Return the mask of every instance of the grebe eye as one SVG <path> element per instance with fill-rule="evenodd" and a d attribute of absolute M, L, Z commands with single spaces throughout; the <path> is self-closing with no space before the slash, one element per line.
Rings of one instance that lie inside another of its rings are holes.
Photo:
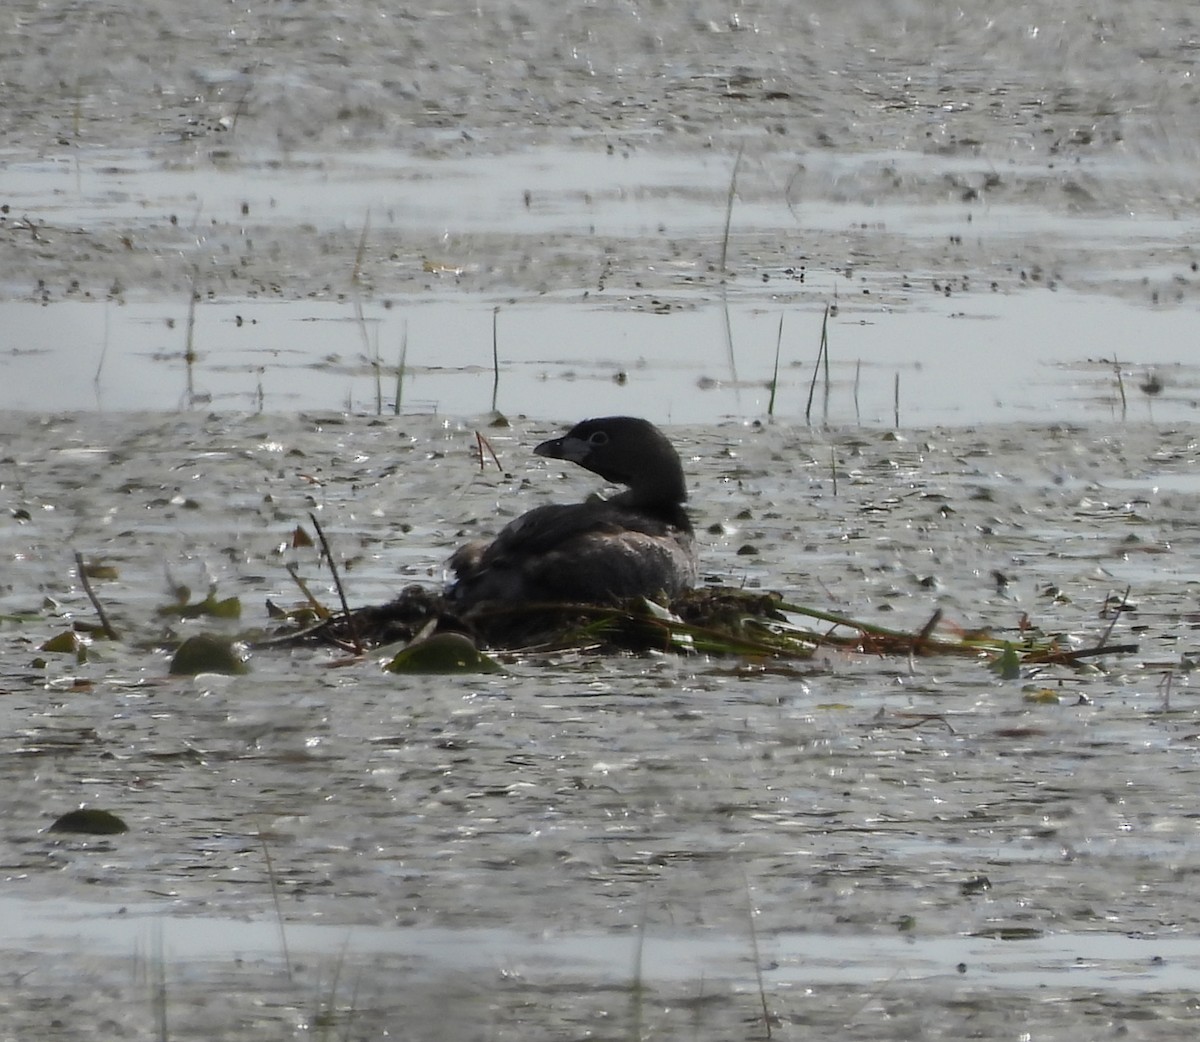
<path fill-rule="evenodd" d="M 609 440 L 608 435 L 603 431 L 596 431 L 588 439 L 589 444 L 595 446 L 601 446 L 607 444 Z"/>

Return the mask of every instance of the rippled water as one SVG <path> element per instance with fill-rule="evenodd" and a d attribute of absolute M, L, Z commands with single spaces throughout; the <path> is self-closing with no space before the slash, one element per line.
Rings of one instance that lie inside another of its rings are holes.
<path fill-rule="evenodd" d="M 1107 630 L 1139 651 L 1098 661 L 1099 670 L 1037 672 L 1003 683 L 979 661 L 826 655 L 801 667 L 664 657 L 516 661 L 498 679 L 393 678 L 370 660 L 331 670 L 325 653 L 259 652 L 248 677 L 169 679 L 157 642 L 200 625 L 164 623 L 162 569 L 202 590 L 206 568 L 222 594 L 243 597 L 243 627 L 265 624 L 265 599 L 292 600 L 284 566 L 291 558 L 325 591 L 313 553 L 288 549 L 289 533 L 315 506 L 339 551 L 355 602 L 383 599 L 400 581 L 434 581 L 451 546 L 542 500 L 578 497 L 593 482 L 535 463 L 527 449 L 553 427 L 534 423 L 491 434 L 508 474 L 477 473 L 471 431 L 430 419 L 85 417 L 36 422 L 11 415 L 6 422 L 17 513 L 5 536 L 5 613 L 33 613 L 5 624 L 8 898 L 27 902 L 9 934 L 31 961 L 29 1001 L 46 994 L 70 927 L 47 925 L 48 900 L 128 905 L 137 927 L 114 925 L 102 949 L 123 949 L 131 963 L 110 985 L 113 1018 L 150 1018 L 155 917 L 183 918 L 163 930 L 173 1010 L 218 987 L 234 987 L 229 1037 L 300 1018 L 342 967 L 334 1005 L 368 1032 L 429 995 L 394 983 L 419 969 L 461 999 L 469 1031 L 556 1033 L 560 1018 L 626 1017 L 638 935 L 691 947 L 691 972 L 651 944 L 643 967 L 646 1023 L 686 1035 L 693 1009 L 714 1037 L 754 1018 L 757 1001 L 747 909 L 752 903 L 769 1006 L 784 1022 L 842 1024 L 855 1037 L 892 1037 L 895 1018 L 948 1038 L 974 1016 L 998 1025 L 994 989 L 1037 988 L 1111 1019 L 1106 993 L 1119 984 L 1131 1011 L 1174 977 L 1153 960 L 1192 965 L 1197 918 L 1189 911 L 1195 716 L 1181 657 L 1191 652 L 1195 438 L 1157 426 L 932 431 L 908 436 L 738 425 L 673 429 L 687 460 L 699 523 L 708 581 L 781 587 L 793 599 L 914 631 L 940 606 L 949 625 L 1015 632 L 1021 621 L 1093 645 Z M 84 662 L 36 653 L 42 640 L 91 610 L 72 573 L 72 548 L 119 569 L 99 593 L 125 640 Z M 128 836 L 75 842 L 39 831 L 78 803 L 111 807 L 131 824 Z M 274 932 L 273 873 L 302 983 L 287 986 Z M 80 973 L 98 972 L 103 923 L 81 923 Z M 214 952 L 185 926 L 193 917 L 228 923 Z M 488 970 L 455 951 L 495 930 Z M 1153 1000 L 1158 1030 L 1185 1015 Z M 1071 1038 L 1074 1020 L 1056 1021 L 1045 1006 L 1047 1031 Z M 1137 610 L 1110 617 L 1127 584 Z M 1148 942 L 1121 949 L 1107 939 L 1136 935 Z M 267 995 L 275 1013 L 249 1012 Z M 1014 939 L 966 942 L 976 932 Z M 424 931 L 449 931 L 438 948 Z"/>
<path fill-rule="evenodd" d="M 1194 66 L 1200 24 L 1187 4 L 795 4 L 446 5 L 421 11 L 355 2 L 228 7 L 15 1 L 0 27 L 0 502 L 0 636 L 4 1026 L 15 1037 L 762 1038 L 765 1003 L 777 1038 L 1192 1038 L 1197 961 L 1194 656 L 1196 555 Z M 371 660 L 335 665 L 324 652 L 258 652 L 246 677 L 168 678 L 166 647 L 200 626 L 159 615 L 170 579 L 243 599 L 243 631 L 267 624 L 267 603 L 295 600 L 289 562 L 329 598 L 328 575 L 290 536 L 315 510 L 334 543 L 354 603 L 381 602 L 409 581 L 436 585 L 452 548 L 538 503 L 581 497 L 595 482 L 531 459 L 530 446 L 583 413 L 638 411 L 667 426 L 685 458 L 707 582 L 785 590 L 791 600 L 915 632 L 940 608 L 946 627 L 1015 634 L 1030 626 L 1084 648 L 1109 638 L 1138 650 L 1004 682 L 980 660 L 822 655 L 803 665 L 655 657 L 517 659 L 498 678 L 395 678 Z M 44 641 L 94 613 L 75 576 L 75 551 L 116 571 L 96 586 L 123 640 L 92 643 L 84 658 L 41 651 Z M 87 840 L 44 831 L 58 815 L 83 803 L 119 812 L 130 833 Z M 504 427 L 487 429 L 505 470 L 479 472 L 473 433 L 493 404 L 493 319 Z M 803 423 L 825 306 L 832 305 L 829 396 L 818 381 L 810 426 Z M 765 423 L 780 317 L 784 319 L 774 423 Z"/>

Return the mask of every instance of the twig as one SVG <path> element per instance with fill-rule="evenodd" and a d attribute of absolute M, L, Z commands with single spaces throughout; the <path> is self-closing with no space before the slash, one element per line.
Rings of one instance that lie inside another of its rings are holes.
<path fill-rule="evenodd" d="M 1165 674 L 1159 686 L 1164 691 L 1163 708 L 1164 713 L 1170 711 L 1170 698 L 1174 673 L 1173 668 Z"/>
<path fill-rule="evenodd" d="M 910 647 L 914 639 L 913 635 L 905 632 L 876 625 L 834 613 L 781 600 L 776 606 L 779 611 L 800 615 L 829 623 L 835 627 L 844 627 L 868 636 L 874 636 L 898 642 L 909 641 Z M 967 644 L 951 644 L 936 640 L 930 641 L 926 638 L 927 643 L 931 643 L 939 651 L 960 651 L 970 654 L 978 654 L 980 649 L 975 646 Z"/>
<path fill-rule="evenodd" d="M 115 641 L 120 639 L 111 624 L 103 607 L 94 592 L 87 574 L 82 554 L 76 550 L 74 557 L 81 583 L 100 621 L 102 631 L 107 639 Z"/>
<path fill-rule="evenodd" d="M 934 611 L 932 615 L 919 632 L 915 636 L 913 640 L 913 653 L 919 653 L 921 649 L 928 641 L 934 630 L 941 620 L 943 616 L 943 610 L 939 608 Z"/>
<path fill-rule="evenodd" d="M 365 650 L 357 634 L 357 627 L 353 615 L 350 610 L 337 567 L 322 527 L 314 514 L 310 512 L 309 516 L 319 537 L 323 552 L 328 562 L 353 644 L 358 654 L 363 654 Z"/>
<path fill-rule="evenodd" d="M 896 729 L 913 729 L 932 722 L 941 723 L 952 735 L 957 733 L 945 716 L 941 714 L 926 714 L 898 713 L 901 718 L 916 717 L 910 721 L 894 725 Z"/>
<path fill-rule="evenodd" d="M 498 471 L 503 472 L 503 468 L 488 439 L 482 435 L 479 431 L 476 431 L 477 449 L 479 457 L 481 474 L 485 466 L 484 448 L 486 448 L 488 453 L 496 464 Z"/>
<path fill-rule="evenodd" d="M 1139 644 L 1117 644 L 1109 645 L 1103 643 L 1091 648 L 1066 651 L 1048 650 L 1044 652 L 1032 651 L 1026 654 L 1025 661 L 1030 664 L 1052 664 L 1069 665 L 1078 660 L 1112 654 L 1133 654 L 1138 652 Z"/>
<path fill-rule="evenodd" d="M 1128 602 L 1128 596 L 1131 590 L 1131 586 L 1127 585 L 1126 589 L 1114 611 L 1112 618 L 1099 643 L 1100 648 L 1106 645 L 1119 619 L 1121 614 Z"/>
<path fill-rule="evenodd" d="M 319 617 L 323 620 L 329 619 L 332 615 L 329 611 L 310 590 L 305 580 L 300 577 L 295 563 L 288 563 L 285 567 L 291 577 Z"/>

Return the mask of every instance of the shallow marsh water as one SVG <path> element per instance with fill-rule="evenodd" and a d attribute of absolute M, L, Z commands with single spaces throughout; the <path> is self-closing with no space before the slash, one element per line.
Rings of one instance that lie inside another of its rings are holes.
<path fill-rule="evenodd" d="M 328 1001 L 363 1037 L 414 1017 L 416 1037 L 555 1037 L 609 1023 L 626 1038 L 639 1018 L 664 1035 L 759 1033 L 748 901 L 753 907 L 765 989 L 774 1016 L 864 1039 L 1041 1023 L 1048 1037 L 1077 1038 L 1079 1019 L 1156 1036 L 1191 1030 L 1182 978 L 1200 964 L 1194 738 L 1200 729 L 1183 658 L 1194 652 L 1197 440 L 1191 432 L 1130 423 L 1101 433 L 1065 427 L 843 433 L 737 424 L 673 429 L 687 460 L 709 581 L 782 587 L 790 598 L 902 629 L 919 629 L 936 606 L 950 625 L 1015 633 L 1023 615 L 1043 630 L 1096 644 L 1112 622 L 1112 599 L 1133 588 L 1112 640 L 1139 646 L 1100 669 L 1001 681 L 981 661 L 827 655 L 805 665 L 648 656 L 510 662 L 500 678 L 396 679 L 371 660 L 331 669 L 327 652 L 258 652 L 247 677 L 166 678 L 166 655 L 154 645 L 200 624 L 165 624 L 162 569 L 203 590 L 206 569 L 222 594 L 244 599 L 243 628 L 265 622 L 265 600 L 290 601 L 284 563 L 293 559 L 325 590 L 313 553 L 286 548 L 314 508 L 345 561 L 351 596 L 360 603 L 385 598 L 402 581 L 437 581 L 440 562 L 456 543 L 546 499 L 573 498 L 592 484 L 528 457 L 528 449 L 553 426 L 526 422 L 490 435 L 506 470 L 479 473 L 468 426 L 422 417 L 10 416 L 3 422 L 18 521 L 8 526 L 3 605 L 9 944 L 24 952 L 18 1015 L 42 1024 L 41 1000 L 69 1012 L 80 979 L 104 980 L 100 1009 L 116 1023 L 153 1022 L 154 945 L 162 943 L 174 1037 L 209 1023 L 213 988 L 222 995 L 222 1038 L 293 1028 Z M 120 577 L 99 587 L 124 643 L 36 668 L 37 644 L 90 609 L 72 574 L 72 549 L 116 566 Z M 40 830 L 81 802 L 121 812 L 128 835 L 64 841 Z M 287 982 L 264 855 L 269 850 L 294 961 L 303 965 Z M 453 996 L 461 1020 L 438 1036 L 431 1006 Z M 640 931 L 644 993 L 636 1009 L 629 995 Z"/>
<path fill-rule="evenodd" d="M 811 4 L 444 5 L 419 12 L 360 2 L 229 7 L 15 1 L 0 28 L 0 431 L 3 821 L 3 1025 L 12 1037 L 735 1038 L 763 1038 L 761 985 L 776 1037 L 1193 1038 L 1200 950 L 1195 793 L 1197 717 L 1188 669 L 1196 650 L 1195 195 L 1195 11 L 1183 4 Z M 329 595 L 313 551 L 291 551 L 290 533 L 315 510 L 333 539 L 355 603 L 383 601 L 405 582 L 436 583 L 451 548 L 538 503 L 581 496 L 595 483 L 529 458 L 530 446 L 581 414 L 625 410 L 668 424 L 686 457 L 708 581 L 781 589 L 800 602 L 915 631 L 940 607 L 947 625 L 1016 633 L 1023 622 L 1089 646 L 1106 634 L 1139 648 L 1078 673 L 1048 671 L 1002 682 L 979 661 L 824 655 L 802 666 L 662 657 L 518 659 L 503 677 L 399 680 L 366 661 L 334 669 L 323 652 L 258 652 L 246 677 L 168 679 L 165 643 L 197 626 L 163 621 L 164 576 L 244 600 L 243 628 L 265 623 L 267 599 L 290 602 L 289 560 Z M 91 609 L 74 574 L 73 551 L 117 568 L 98 590 L 125 639 L 78 662 L 37 648 Z M 132 825 L 126 836 L 80 840 L 43 832 L 56 815 L 82 803 L 114 809 Z M 514 426 L 487 429 L 506 471 L 479 471 L 472 448 L 492 398 L 492 319 L 498 306 L 499 404 Z M 831 394 L 801 426 L 823 308 L 833 303 Z M 763 421 L 780 315 L 785 322 L 776 423 Z M 386 418 L 395 363 L 407 336 L 404 415 Z M 721 272 L 726 200 L 737 165 L 725 267 Z"/>

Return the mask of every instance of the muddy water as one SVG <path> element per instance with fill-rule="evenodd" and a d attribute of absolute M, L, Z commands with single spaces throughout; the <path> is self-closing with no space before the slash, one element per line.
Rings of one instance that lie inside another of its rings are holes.
<path fill-rule="evenodd" d="M 830 654 L 799 667 L 663 657 L 513 661 L 502 678 L 395 679 L 369 661 L 332 669 L 326 653 L 257 653 L 249 677 L 169 679 L 159 642 L 199 625 L 164 622 L 164 564 L 176 580 L 243 598 L 243 629 L 266 623 L 265 600 L 290 601 L 287 561 L 328 590 L 311 552 L 289 549 L 289 532 L 315 508 L 343 557 L 353 599 L 375 601 L 404 581 L 434 582 L 451 546 L 538 502 L 580 496 L 592 482 L 531 460 L 527 449 L 553 427 L 531 422 L 492 436 L 507 472 L 478 474 L 471 430 L 424 419 L 132 417 L 6 418 L 11 523 L 4 534 L 6 651 L 3 661 L 8 945 L 25 953 L 15 1015 L 33 1031 L 51 1001 L 60 1020 L 152 1025 L 156 982 L 165 971 L 172 1035 L 200 1038 L 220 992 L 220 1038 L 290 1031 L 331 1005 L 355 1038 L 414 1023 L 414 1037 L 557 1037 L 604 1023 L 681 1037 L 761 1034 L 748 906 L 752 905 L 767 1004 L 779 1021 L 862 1038 L 957 1037 L 972 1023 L 999 1034 L 1016 1014 L 1051 1037 L 1077 1037 L 1078 1018 L 1184 1038 L 1191 1027 L 1184 980 L 1200 966 L 1200 913 L 1189 891 L 1197 850 L 1192 808 L 1198 721 L 1183 660 L 1193 649 L 1197 441 L 1190 432 L 1140 424 L 1107 430 L 1002 428 L 824 434 L 796 427 L 709 426 L 672 429 L 687 459 L 708 582 L 782 587 L 792 599 L 915 630 L 940 606 L 949 626 L 1015 633 L 1021 621 L 1076 642 L 1137 644 L 1083 672 L 1047 671 L 1004 683 L 976 660 L 887 660 Z M 80 663 L 36 647 L 90 608 L 71 571 L 72 548 L 119 570 L 99 591 L 124 639 Z M 109 807 L 129 820 L 128 836 L 73 842 L 42 832 L 55 815 L 81 803 Z M 297 975 L 288 982 L 270 886 L 273 873 Z M 451 996 L 460 1021 L 439 1036 L 434 1010 Z M 640 1004 L 629 997 L 640 933 L 645 936 Z M 1133 609 L 1112 619 L 1112 602 L 1128 585 Z"/>
<path fill-rule="evenodd" d="M 0 28 L 0 432 L 3 826 L 3 1024 L 13 1037 L 702 1038 L 761 1038 L 764 1001 L 777 1037 L 1192 1038 L 1200 953 L 1194 801 L 1195 439 L 1196 15 L 1188 5 L 737 4 L 487 5 L 270 4 L 234 9 L 14 0 Z M 291 601 L 290 561 L 328 597 L 327 576 L 289 534 L 315 510 L 331 535 L 355 602 L 381 601 L 406 582 L 436 583 L 451 548 L 538 503 L 582 496 L 594 483 L 530 460 L 529 446 L 581 413 L 623 409 L 670 424 L 688 467 L 708 582 L 782 589 L 794 600 L 915 631 L 940 607 L 947 625 L 1016 633 L 1023 624 L 1086 647 L 1108 636 L 1137 651 L 1003 682 L 978 661 L 824 656 L 804 667 L 660 657 L 515 660 L 501 678 L 397 681 L 370 661 L 334 668 L 325 653 L 257 653 L 248 677 L 168 679 L 165 645 L 197 627 L 159 615 L 171 580 L 243 598 L 243 630 L 266 623 L 266 600 Z M 117 570 L 98 590 L 124 639 L 92 646 L 85 662 L 38 648 L 92 609 L 72 570 L 76 550 Z M 820 316 L 836 305 L 827 426 L 801 426 Z M 472 432 L 492 403 L 492 318 L 499 306 L 500 404 L 515 426 L 488 431 L 506 471 L 478 472 Z M 83 803 L 120 812 L 131 832 L 85 842 L 43 832 L 56 815 Z M 786 320 L 775 424 L 762 425 L 780 316 Z M 402 344 L 408 343 L 400 417 L 390 412 Z"/>

